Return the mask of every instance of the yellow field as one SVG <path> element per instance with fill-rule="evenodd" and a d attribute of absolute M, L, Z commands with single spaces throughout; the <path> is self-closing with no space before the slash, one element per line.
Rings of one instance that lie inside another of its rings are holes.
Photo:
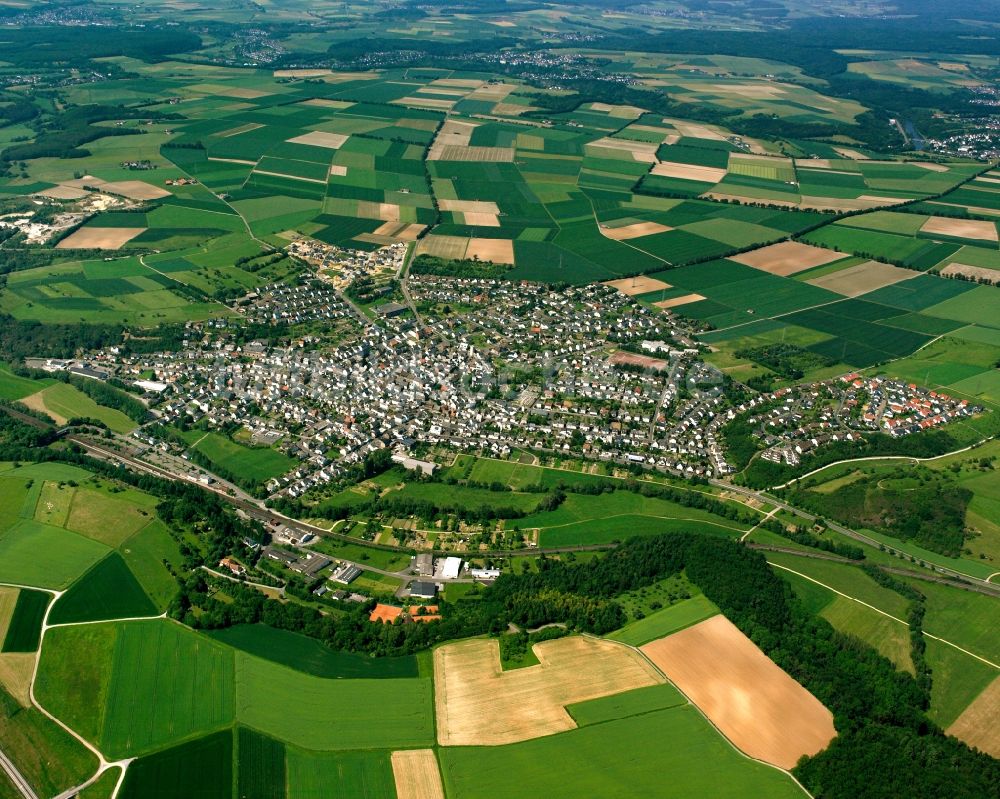
<path fill-rule="evenodd" d="M 429 749 L 407 750 L 392 752 L 391 761 L 396 788 L 397 799 L 444 799 L 444 792 L 439 769 L 434 751 Z"/>
<path fill-rule="evenodd" d="M 497 640 L 477 639 L 442 646 L 434 651 L 435 693 L 438 741 L 440 745 L 500 745 L 526 740 L 575 728 L 575 723 L 565 709 L 566 705 L 664 682 L 662 676 L 640 655 L 629 647 L 604 640 L 576 636 L 535 644 L 534 649 L 540 665 L 505 672 L 501 670 Z"/>
<path fill-rule="evenodd" d="M 1000 758 L 1000 704 L 1000 677 L 997 677 L 965 710 L 953 724 L 948 728 L 947 733 L 995 757 Z"/>
<path fill-rule="evenodd" d="M 0 685 L 24 707 L 30 706 L 30 687 L 34 669 L 36 653 L 2 653 L 0 657 Z"/>
<path fill-rule="evenodd" d="M 116 250 L 132 239 L 145 232 L 146 228 L 104 228 L 93 227 L 79 229 L 60 241 L 56 244 L 56 249 L 97 249 Z"/>

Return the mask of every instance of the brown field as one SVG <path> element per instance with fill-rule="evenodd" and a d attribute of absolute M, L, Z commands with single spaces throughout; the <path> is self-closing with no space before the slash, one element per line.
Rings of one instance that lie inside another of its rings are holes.
<path fill-rule="evenodd" d="M 472 226 L 495 227 L 500 227 L 500 223 L 497 214 L 476 212 L 465 212 L 461 214 L 465 225 Z"/>
<path fill-rule="evenodd" d="M 531 739 L 575 728 L 575 723 L 565 709 L 566 705 L 663 682 L 662 676 L 636 652 L 628 647 L 605 640 L 575 636 L 536 644 L 533 649 L 540 661 L 538 665 L 505 672 L 501 670 L 498 642 L 491 639 L 475 639 L 442 646 L 434 651 L 435 695 L 438 741 L 439 745 L 498 745 Z"/>
<path fill-rule="evenodd" d="M 0 644 L 1 646 L 6 636 L 10 621 L 13 614 L 19 592 L 19 589 L 12 587 L 0 586 Z"/>
<path fill-rule="evenodd" d="M 477 201 L 444 199 L 439 200 L 439 206 L 442 211 L 447 211 L 467 213 L 472 213 L 499 214 L 500 210 L 496 203 L 492 201 Z"/>
<path fill-rule="evenodd" d="M 963 238 L 998 242 L 998 231 L 995 223 L 990 221 L 959 219 L 954 219 L 943 217 L 930 217 L 921 228 L 920 232 Z"/>
<path fill-rule="evenodd" d="M 505 84 L 500 84 L 486 85 L 472 91 L 466 98 L 471 99 L 495 102 L 501 101 L 507 97 L 517 88 L 515 85 Z"/>
<path fill-rule="evenodd" d="M 991 184 L 1000 184 L 1000 179 L 991 177 L 978 176 L 973 182 L 977 182 Z"/>
<path fill-rule="evenodd" d="M 787 276 L 844 258 L 845 254 L 793 241 L 785 241 L 750 252 L 732 256 L 730 260 L 779 276 Z"/>
<path fill-rule="evenodd" d="M 57 185 L 36 193 L 39 195 L 54 199 L 67 200 L 73 200 L 80 199 L 88 195 L 84 189 L 69 186 Z"/>
<path fill-rule="evenodd" d="M 795 165 L 799 167 L 810 168 L 824 169 L 828 170 L 833 168 L 830 159 L 812 158 L 810 159 L 795 159 Z"/>
<path fill-rule="evenodd" d="M 669 231 L 674 228 L 653 222 L 642 222 L 615 228 L 602 225 L 599 226 L 600 232 L 607 238 L 619 241 L 626 240 Z"/>
<path fill-rule="evenodd" d="M 66 423 L 68 419 L 48 409 L 45 404 L 44 389 L 18 401 L 31 409 L 45 414 L 52 418 L 57 424 L 62 425 Z"/>
<path fill-rule="evenodd" d="M 416 249 L 416 255 L 424 254 L 447 259 L 464 259 L 468 246 L 468 239 L 462 237 L 438 235 L 432 233 L 420 240 Z"/>
<path fill-rule="evenodd" d="M 424 107 L 439 110 L 450 110 L 456 101 L 452 100 L 447 100 L 435 98 L 418 96 L 409 96 L 391 101 L 394 104 L 418 107 Z"/>
<path fill-rule="evenodd" d="M 872 203 L 871 207 L 876 207 L 880 205 L 892 205 L 902 203 L 908 201 L 904 198 L 894 198 L 882 196 L 865 194 L 858 197 L 857 200 L 867 201 Z"/>
<path fill-rule="evenodd" d="M 707 126 L 695 123 L 671 119 L 665 119 L 664 122 L 673 126 L 682 137 L 688 137 L 705 139 L 710 140 L 725 141 L 725 136 L 717 130 Z"/>
<path fill-rule="evenodd" d="M 328 98 L 315 98 L 307 100 L 301 102 L 301 105 L 328 108 L 336 110 L 342 110 L 350 107 L 355 104 L 349 101 L 326 99 Z"/>
<path fill-rule="evenodd" d="M 653 143 L 606 137 L 590 143 L 586 146 L 597 148 L 626 152 L 632 156 L 633 160 L 648 163 L 657 163 L 656 153 L 658 145 Z"/>
<path fill-rule="evenodd" d="M 815 286 L 824 288 L 847 297 L 853 298 L 877 289 L 913 278 L 921 273 L 873 261 L 869 261 L 843 270 L 805 281 Z"/>
<path fill-rule="evenodd" d="M 812 755 L 824 749 L 836 734 L 831 713 L 820 702 L 773 662 L 724 616 L 717 615 L 691 627 L 645 645 L 640 648 L 732 743 L 751 757 L 788 769 L 792 768 L 802 755 Z"/>
<path fill-rule="evenodd" d="M 667 368 L 669 364 L 666 360 L 651 357 L 634 353 L 620 351 L 613 354 L 610 359 L 610 363 L 617 365 L 622 364 L 641 367 L 645 369 L 653 369 L 660 371 Z"/>
<path fill-rule="evenodd" d="M 473 238 L 469 240 L 465 257 L 498 263 L 515 264 L 512 240 L 499 239 Z"/>
<path fill-rule="evenodd" d="M 391 754 L 391 761 L 398 799 L 444 799 L 444 792 L 437 760 L 434 751 L 430 749 L 396 751 Z"/>
<path fill-rule="evenodd" d="M 151 200 L 171 196 L 171 192 L 161 188 L 142 181 L 126 181 L 108 182 L 101 185 L 100 191 L 123 196 L 129 199 L 138 200 Z"/>
<path fill-rule="evenodd" d="M 652 168 L 651 174 L 660 176 L 713 183 L 719 183 L 727 174 L 727 169 L 671 162 L 659 162 Z"/>
<path fill-rule="evenodd" d="M 935 172 L 948 172 L 949 168 L 946 166 L 941 164 L 930 162 L 909 162 L 913 165 Z"/>
<path fill-rule="evenodd" d="M 348 139 L 348 135 L 319 131 L 311 131 L 307 133 L 287 140 L 288 143 L 302 144 L 307 145 L 330 149 L 339 149 Z"/>
<path fill-rule="evenodd" d="M 346 176 L 348 172 L 348 167 L 341 165 L 331 165 L 329 171 L 329 176 Z"/>
<path fill-rule="evenodd" d="M 614 280 L 605 282 L 604 285 L 610 286 L 629 296 L 633 296 L 659 290 L 671 288 L 670 285 L 662 281 L 646 276 L 636 276 L 636 277 Z"/>
<path fill-rule="evenodd" d="M 432 85 L 456 87 L 471 89 L 479 88 L 483 85 L 483 81 L 475 79 L 447 78 L 441 78 L 433 81 Z"/>
<path fill-rule="evenodd" d="M 996 677 L 983 691 L 962 713 L 956 721 L 947 729 L 947 733 L 956 737 L 968 744 L 1000 759 L 1000 684 L 1000 677 Z"/>
<path fill-rule="evenodd" d="M 356 217 L 368 219 L 376 219 L 388 222 L 396 222 L 400 221 L 400 206 L 395 204 L 369 201 L 357 201 Z"/>
<path fill-rule="evenodd" d="M 834 147 L 833 149 L 839 154 L 844 157 L 853 160 L 870 160 L 867 156 L 855 150 L 842 147 Z"/>
<path fill-rule="evenodd" d="M 927 204 L 955 208 L 962 208 L 966 210 L 970 213 L 982 216 L 1000 216 L 1000 210 L 970 205 L 935 201 L 927 201 Z"/>
<path fill-rule="evenodd" d="M 59 242 L 56 246 L 57 249 L 94 249 L 116 250 L 132 239 L 144 232 L 147 228 L 104 228 L 93 227 L 79 229 Z"/>
<path fill-rule="evenodd" d="M 24 707 L 30 706 L 30 686 L 35 664 L 35 653 L 2 653 L 0 657 L 0 685 Z"/>
<path fill-rule="evenodd" d="M 654 303 L 655 307 L 665 310 L 700 301 L 706 298 L 702 295 L 694 293 Z"/>
<path fill-rule="evenodd" d="M 940 274 L 947 277 L 954 275 L 961 275 L 977 281 L 983 280 L 994 283 L 1000 282 L 1000 270 L 996 270 L 982 267 L 971 266 L 953 262 L 948 264 L 944 269 L 940 270 Z"/>
<path fill-rule="evenodd" d="M 386 236 L 405 241 L 415 241 L 417 237 L 423 230 L 426 226 L 422 224 L 416 223 L 395 222 L 387 221 L 372 233 L 378 236 Z"/>
<path fill-rule="evenodd" d="M 330 69 L 281 69 L 273 71 L 273 76 L 276 78 L 288 77 L 297 78 L 311 78 L 320 77 L 333 74 Z"/>
<path fill-rule="evenodd" d="M 215 138 L 226 138 L 238 135 L 258 129 L 265 126 L 259 123 L 247 123 L 242 125 L 212 134 L 210 135 Z"/>

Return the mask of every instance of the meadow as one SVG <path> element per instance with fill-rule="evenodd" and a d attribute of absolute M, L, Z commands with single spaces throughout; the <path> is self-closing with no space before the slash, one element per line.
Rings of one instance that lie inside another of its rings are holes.
<path fill-rule="evenodd" d="M 264 447 L 245 447 L 218 433 L 193 430 L 183 434 L 193 449 L 228 473 L 255 483 L 265 482 L 290 470 L 298 462 L 276 450 Z"/>
<path fill-rule="evenodd" d="M 651 613 L 644 618 L 633 620 L 620 630 L 612 633 L 606 637 L 634 646 L 639 646 L 683 629 L 704 620 L 719 612 L 718 608 L 701 594 L 673 605 Z"/>

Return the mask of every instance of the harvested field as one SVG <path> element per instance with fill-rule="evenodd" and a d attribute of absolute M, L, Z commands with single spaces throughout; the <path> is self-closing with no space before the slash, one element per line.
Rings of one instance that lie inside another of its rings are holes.
<path fill-rule="evenodd" d="M 600 231 L 607 238 L 618 241 L 628 240 L 640 237 L 669 231 L 674 228 L 654 222 L 642 222 L 618 227 L 608 227 L 604 225 L 600 225 Z"/>
<path fill-rule="evenodd" d="M 322 98 L 315 98 L 307 100 L 301 102 L 301 105 L 326 108 L 337 110 L 343 110 L 354 105 L 354 103 L 349 101 L 337 100 Z"/>
<path fill-rule="evenodd" d="M 273 76 L 276 78 L 290 77 L 297 78 L 311 78 L 320 77 L 333 74 L 330 69 L 280 69 L 274 71 Z"/>
<path fill-rule="evenodd" d="M 921 228 L 919 232 L 962 238 L 998 242 L 998 231 L 995 223 L 990 221 L 959 219 L 940 217 L 929 217 Z"/>
<path fill-rule="evenodd" d="M 512 240 L 499 239 L 473 238 L 469 240 L 465 257 L 496 263 L 515 264 L 513 245 Z"/>
<path fill-rule="evenodd" d="M 325 181 L 319 179 L 266 170 L 254 170 L 254 174 L 259 175 L 264 175 L 311 183 L 325 185 Z"/>
<path fill-rule="evenodd" d="M 680 120 L 666 119 L 663 121 L 672 125 L 679 133 L 683 137 L 699 138 L 709 140 L 724 141 L 726 137 L 721 133 L 714 129 L 707 126 Z"/>
<path fill-rule="evenodd" d="M 727 169 L 712 167 L 671 162 L 659 162 L 651 170 L 652 175 L 696 181 L 714 183 L 719 183 L 727 174 Z"/>
<path fill-rule="evenodd" d="M 711 191 L 699 196 L 705 199 L 711 199 L 724 202 L 729 201 L 735 201 L 742 204 L 751 204 L 761 202 L 761 199 L 752 197 L 721 192 Z M 798 202 L 783 200 L 779 200 L 769 196 L 766 201 L 769 206 L 774 206 L 784 208 L 796 208 L 800 206 Z"/>
<path fill-rule="evenodd" d="M 405 241 L 415 241 L 421 232 L 425 229 L 425 225 L 417 223 L 404 223 L 387 221 L 373 232 L 373 235 L 380 236 L 386 236 Z"/>
<path fill-rule="evenodd" d="M 672 287 L 663 281 L 646 276 L 638 276 L 631 278 L 627 278 L 605 282 L 605 284 L 614 288 L 629 296 L 634 296 L 654 291 L 667 289 Z"/>
<path fill-rule="evenodd" d="M 264 127 L 264 125 L 257 123 L 247 123 L 242 125 L 215 133 L 210 135 L 214 138 L 227 138 L 249 132 Z"/>
<path fill-rule="evenodd" d="M 496 214 L 475 212 L 463 212 L 462 217 L 465 224 L 469 226 L 494 227 L 500 227 L 500 222 Z"/>
<path fill-rule="evenodd" d="M 439 202 L 440 210 L 445 211 L 467 213 L 479 213 L 496 215 L 500 213 L 500 209 L 496 203 L 492 201 L 477 201 L 463 200 L 441 199 Z"/>
<path fill-rule="evenodd" d="M 289 139 L 287 143 L 301 144 L 331 149 L 339 149 L 349 138 L 347 135 L 320 131 L 311 131 L 311 132 Z"/>
<path fill-rule="evenodd" d="M 392 752 L 391 762 L 398 799 L 444 799 L 444 792 L 437 760 L 434 751 L 430 749 L 408 750 Z"/>
<path fill-rule="evenodd" d="M 101 185 L 100 190 L 107 193 L 118 195 L 135 200 L 152 200 L 172 196 L 169 191 L 142 181 L 134 180 L 129 181 L 106 182 Z"/>
<path fill-rule="evenodd" d="M 442 160 L 442 154 L 445 147 L 450 146 L 468 147 L 470 143 L 472 134 L 478 124 L 448 120 L 442 126 L 428 152 L 427 160 Z M 443 209 L 447 210 L 458 210 L 456 209 Z"/>
<path fill-rule="evenodd" d="M 56 245 L 56 249 L 97 249 L 116 250 L 132 239 L 144 232 L 147 228 L 106 228 L 92 227 L 90 228 L 81 228 L 62 240 Z"/>
<path fill-rule="evenodd" d="M 949 170 L 947 166 L 931 162 L 909 162 L 911 165 L 916 166 L 935 172 L 948 172 Z"/>
<path fill-rule="evenodd" d="M 600 148 L 631 153 L 633 160 L 645 163 L 657 163 L 656 154 L 658 144 L 630 140 L 605 137 L 596 141 L 589 143 L 588 147 Z"/>
<path fill-rule="evenodd" d="M 24 707 L 30 707 L 30 686 L 35 664 L 36 653 L 6 653 L 0 654 L 0 685 Z"/>
<path fill-rule="evenodd" d="M 877 195 L 861 195 L 856 199 L 869 202 L 873 204 L 871 207 L 876 207 L 879 205 L 894 205 L 906 202 L 906 199 L 881 196 Z"/>
<path fill-rule="evenodd" d="M 996 677 L 987 687 L 962 713 L 956 721 L 947 729 L 947 733 L 956 737 L 968 744 L 996 757 L 1000 758 L 1000 703 L 1000 677 Z"/>
<path fill-rule="evenodd" d="M 656 307 L 666 310 L 692 303 L 704 300 L 705 296 L 695 293 L 685 295 L 669 299 L 654 303 Z"/>
<path fill-rule="evenodd" d="M 329 176 L 346 176 L 348 172 L 348 167 L 341 165 L 331 165 L 329 171 Z"/>
<path fill-rule="evenodd" d="M 845 254 L 793 241 L 786 241 L 753 251 L 733 256 L 728 259 L 782 277 L 791 275 L 844 258 Z"/>
<path fill-rule="evenodd" d="M 535 644 L 534 649 L 540 665 L 503 672 L 500 665 L 498 644 L 496 640 L 477 639 L 441 646 L 434 651 L 435 693 L 438 740 L 440 745 L 498 745 L 531 739 L 575 728 L 575 723 L 565 709 L 566 705 L 660 683 L 663 679 L 650 664 L 630 648 L 604 640 L 576 636 Z"/>
<path fill-rule="evenodd" d="M 842 147 L 835 147 L 833 148 L 839 155 L 852 160 L 870 160 L 867 156 L 855 150 Z"/>
<path fill-rule="evenodd" d="M 847 297 L 856 297 L 877 289 L 919 276 L 919 272 L 873 261 L 869 261 L 864 263 L 806 281 L 812 285 L 832 291 Z"/>
<path fill-rule="evenodd" d="M 949 263 L 945 268 L 940 271 L 941 275 L 948 277 L 955 275 L 960 275 L 978 281 L 985 281 L 993 283 L 1000 282 L 1000 270 L 991 269 L 983 267 L 970 266 L 958 263 Z"/>
<path fill-rule="evenodd" d="M 62 425 L 68 421 L 67 417 L 58 414 L 47 408 L 45 403 L 44 390 L 23 398 L 19 402 L 32 410 L 40 412 L 47 415 L 53 419 L 57 424 Z"/>
<path fill-rule="evenodd" d="M 831 713 L 813 696 L 776 665 L 724 616 L 718 615 L 686 629 L 645 645 L 640 648 L 705 714 L 733 744 L 750 756 L 786 769 L 791 769 L 802 755 L 812 755 L 824 749 L 836 734 Z"/>
<path fill-rule="evenodd" d="M 358 201 L 357 214 L 358 218 L 372 219 L 376 219 L 387 222 L 396 222 L 400 221 L 400 206 L 395 204 L 364 201 Z"/>
<path fill-rule="evenodd" d="M 399 99 L 391 100 L 393 104 L 403 105 L 417 107 L 423 107 L 435 110 L 450 110 L 453 106 L 456 100 L 449 100 L 419 96 L 410 96 Z"/>

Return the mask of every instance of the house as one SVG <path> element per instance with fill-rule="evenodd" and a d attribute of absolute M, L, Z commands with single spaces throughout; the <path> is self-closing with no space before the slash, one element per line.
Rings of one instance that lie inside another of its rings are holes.
<path fill-rule="evenodd" d="M 219 563 L 219 567 L 227 569 L 235 576 L 241 576 L 245 574 L 246 570 L 241 564 L 230 557 L 224 557 Z"/>
<path fill-rule="evenodd" d="M 426 599 L 433 599 L 437 593 L 437 586 L 435 583 L 426 581 L 414 581 L 410 586 L 409 593 L 411 597 Z"/>
<path fill-rule="evenodd" d="M 422 553 L 416 555 L 414 559 L 414 571 L 421 576 L 433 576 L 433 556 L 429 553 Z"/>

